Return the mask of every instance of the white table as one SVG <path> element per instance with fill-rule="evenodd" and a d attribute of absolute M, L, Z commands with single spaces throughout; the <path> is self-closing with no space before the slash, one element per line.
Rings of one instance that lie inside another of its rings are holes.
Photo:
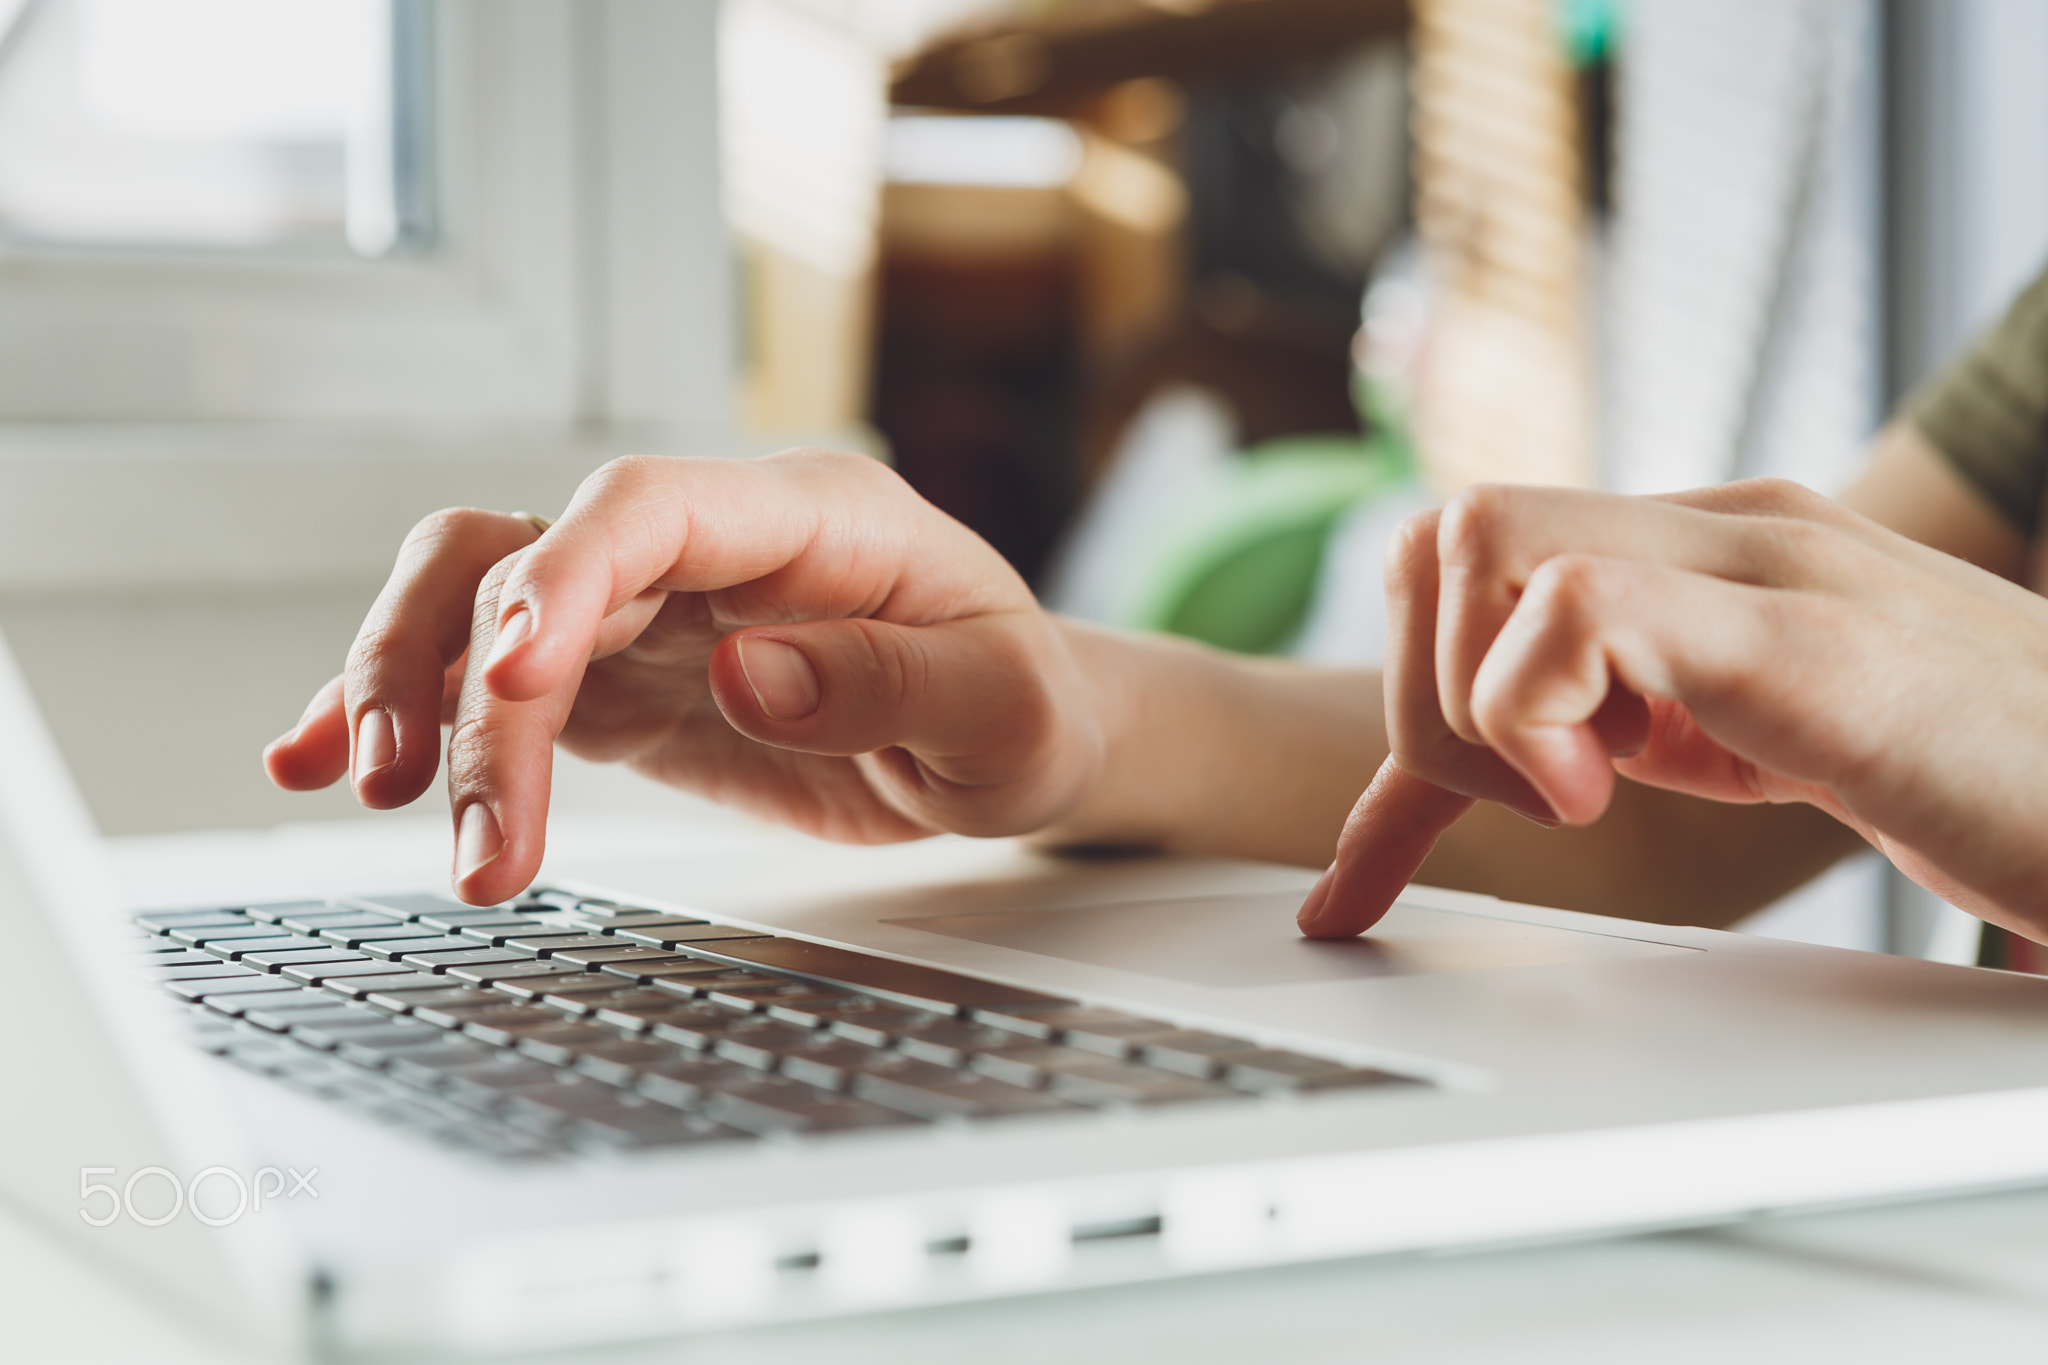
<path fill-rule="evenodd" d="M 1623 1363 L 2048 1360 L 2048 1191 L 2019 1191 L 1876 1209 L 1750 1221 L 1721 1228 L 1437 1257 L 1346 1261 L 742 1332 L 563 1356 L 600 1365 L 660 1360 L 719 1365 L 977 1364 L 1314 1365 L 1321 1361 Z M 26 1365 L 145 1360 L 157 1365 L 256 1360 L 81 1258 L 76 1251 L 0 1210 L 0 1357 Z M 439 875 L 446 831 L 438 823 L 393 821 L 367 838 L 362 826 L 314 827 L 267 836 L 217 835 L 126 841 L 116 849 L 129 882 L 176 901 L 231 883 L 246 895 L 265 885 L 416 883 Z M 613 820 L 563 824 L 550 862 L 567 865 L 760 842 L 789 856 L 789 840 L 735 820 L 689 826 Z M 894 851 L 873 861 L 888 875 L 973 854 L 945 845 Z"/>

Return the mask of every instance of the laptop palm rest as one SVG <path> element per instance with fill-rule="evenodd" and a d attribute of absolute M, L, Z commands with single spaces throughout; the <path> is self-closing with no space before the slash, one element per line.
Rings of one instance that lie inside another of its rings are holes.
<path fill-rule="evenodd" d="M 1688 953 L 1699 949 L 1467 913 L 1397 905 L 1367 937 L 1341 941 L 1311 941 L 1297 936 L 1292 921 L 1301 896 L 1294 894 L 1168 899 L 1062 909 L 982 912 L 892 919 L 889 924 L 990 945 L 1208 987 L 1258 987 L 1377 977 L 1476 971 Z"/>

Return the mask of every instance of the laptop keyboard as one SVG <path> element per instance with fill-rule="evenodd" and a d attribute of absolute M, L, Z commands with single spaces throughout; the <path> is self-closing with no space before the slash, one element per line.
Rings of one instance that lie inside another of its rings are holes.
<path fill-rule="evenodd" d="M 688 1146 L 943 1123 L 983 1122 L 1418 1083 L 1414 1079 L 869 954 L 556 891 L 542 891 L 498 908 L 476 908 L 428 894 L 184 910 L 138 915 L 135 971 L 187 1005 L 196 1042 L 229 1062 L 456 1147 L 504 1157 Z"/>

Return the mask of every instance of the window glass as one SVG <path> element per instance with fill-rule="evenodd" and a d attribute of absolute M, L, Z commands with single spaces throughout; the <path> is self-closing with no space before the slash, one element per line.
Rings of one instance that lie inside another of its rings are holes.
<path fill-rule="evenodd" d="M 429 228 L 424 86 L 428 13 L 425 0 L 0 0 L 0 241 L 8 245 L 334 253 L 373 257 L 424 244 Z"/>

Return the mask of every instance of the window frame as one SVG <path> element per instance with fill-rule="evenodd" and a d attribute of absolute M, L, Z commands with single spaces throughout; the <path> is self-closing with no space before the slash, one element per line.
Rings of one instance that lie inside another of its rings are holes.
<path fill-rule="evenodd" d="M 623 448 L 733 453 L 732 257 L 717 191 L 716 0 L 436 0 L 431 50 L 437 238 L 428 250 L 374 260 L 10 247 L 0 253 L 0 524 L 16 539 L 0 550 L 0 591 L 168 582 L 333 581 L 388 564 L 393 531 L 442 503 L 554 492 Z M 147 536 L 147 552 L 122 533 L 170 513 L 178 523 Z M 296 527 L 275 526 L 280 500 L 306 508 Z"/>

